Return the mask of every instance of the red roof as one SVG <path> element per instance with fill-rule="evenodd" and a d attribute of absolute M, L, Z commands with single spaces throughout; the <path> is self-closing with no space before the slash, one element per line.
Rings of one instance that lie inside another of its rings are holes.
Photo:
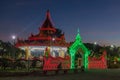
<path fill-rule="evenodd" d="M 54 43 L 55 46 L 69 46 L 69 43 L 66 43 L 64 36 L 64 34 L 60 33 L 60 37 L 59 35 L 58 37 L 57 30 L 52 23 L 50 16 L 50 14 L 49 9 L 46 14 L 46 18 L 42 25 L 39 29 L 39 33 L 35 35 L 33 34 L 30 35 L 27 40 L 18 40 L 16 44 L 17 47 L 22 46 L 26 46 L 24 45 L 28 46 L 27 45 L 31 46 L 36 45 L 36 46 L 40 45 L 38 46 L 45 45 L 50 45 L 50 42 L 54 42 L 52 40 L 52 38 L 55 38 Z"/>
<path fill-rule="evenodd" d="M 39 29 L 42 30 L 51 30 L 55 31 L 56 30 L 53 25 L 50 17 L 50 14 L 49 9 L 46 14 L 46 18 L 42 25 Z"/>

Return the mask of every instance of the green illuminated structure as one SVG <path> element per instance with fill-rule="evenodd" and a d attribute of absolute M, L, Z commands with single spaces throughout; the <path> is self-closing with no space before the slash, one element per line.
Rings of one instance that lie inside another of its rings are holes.
<path fill-rule="evenodd" d="M 78 33 L 73 44 L 70 46 L 69 51 L 71 59 L 71 69 L 75 69 L 75 55 L 78 50 L 81 49 L 83 53 L 81 54 L 82 56 L 82 65 L 80 66 L 84 66 L 85 69 L 88 69 L 88 57 L 90 53 L 90 52 L 85 46 L 82 42 L 81 37 L 79 33 L 79 29 L 78 32 Z"/>

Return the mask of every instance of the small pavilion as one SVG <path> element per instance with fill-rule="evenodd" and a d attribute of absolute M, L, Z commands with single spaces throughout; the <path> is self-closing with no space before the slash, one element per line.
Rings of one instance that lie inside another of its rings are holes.
<path fill-rule="evenodd" d="M 76 57 L 77 53 L 79 55 L 81 55 L 81 56 L 77 58 L 77 68 L 81 68 L 82 66 L 86 69 L 88 69 L 88 57 L 90 53 L 90 52 L 83 43 L 80 35 L 79 31 L 79 29 L 74 42 L 69 48 L 69 51 L 71 59 L 71 69 L 75 69 L 76 68 L 75 65 L 76 62 L 75 59 L 77 56 Z"/>

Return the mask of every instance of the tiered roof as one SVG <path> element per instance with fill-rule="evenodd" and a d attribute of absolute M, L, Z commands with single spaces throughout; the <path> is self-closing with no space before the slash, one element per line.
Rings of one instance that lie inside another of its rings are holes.
<path fill-rule="evenodd" d="M 39 33 L 35 35 L 31 33 L 31 34 L 28 38 L 27 40 L 19 40 L 19 38 L 16 44 L 17 47 L 28 45 L 33 46 L 37 45 L 38 46 L 47 46 L 51 45 L 60 46 L 64 46 L 68 47 L 69 45 L 65 40 L 64 33 L 59 29 L 55 28 L 51 20 L 50 14 L 49 9 L 46 14 L 46 16 L 45 20 L 41 26 L 40 28 L 39 26 Z"/>
<path fill-rule="evenodd" d="M 50 30 L 55 31 L 56 29 L 54 27 L 52 22 L 51 21 L 49 9 L 46 14 L 46 18 L 43 24 L 42 25 L 39 29 L 42 30 Z"/>

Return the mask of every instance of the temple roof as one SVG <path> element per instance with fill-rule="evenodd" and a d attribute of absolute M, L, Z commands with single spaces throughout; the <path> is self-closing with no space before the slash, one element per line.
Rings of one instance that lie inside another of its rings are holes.
<path fill-rule="evenodd" d="M 46 18 L 41 27 L 40 26 L 40 30 L 48 30 L 49 29 L 50 30 L 55 29 L 53 25 L 50 17 L 50 13 L 48 9 L 47 11 L 46 16 Z"/>
<path fill-rule="evenodd" d="M 64 33 L 61 33 L 63 32 L 59 29 L 55 28 L 53 24 L 52 23 L 50 16 L 50 14 L 49 10 L 47 10 L 46 15 L 45 21 L 43 22 L 42 26 L 39 27 L 39 33 L 35 35 L 31 33 L 31 34 L 28 38 L 27 40 L 18 40 L 18 43 L 17 41 L 16 46 L 19 46 L 17 47 L 22 46 L 29 45 L 30 46 L 35 45 L 39 46 L 37 45 L 41 46 L 44 46 L 51 45 L 51 42 L 53 42 L 53 45 L 58 46 L 66 46 L 64 47 L 69 46 L 69 42 L 68 44 L 65 40 Z M 55 38 L 55 40 L 54 41 L 51 39 Z"/>

